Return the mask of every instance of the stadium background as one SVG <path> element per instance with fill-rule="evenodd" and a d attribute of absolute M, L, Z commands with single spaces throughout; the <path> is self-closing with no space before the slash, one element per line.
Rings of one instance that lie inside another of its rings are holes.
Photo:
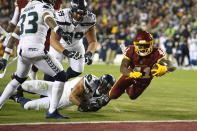
<path fill-rule="evenodd" d="M 162 46 L 162 38 L 167 39 L 172 36 L 174 45 L 173 48 L 173 55 L 177 56 L 176 50 L 181 40 L 181 35 L 190 40 L 191 34 L 194 34 L 196 40 L 197 28 L 197 7 L 196 0 L 127 0 L 88 0 L 89 5 L 89 9 L 93 11 L 97 16 L 97 35 L 99 43 L 97 46 L 97 52 L 94 64 L 90 66 L 85 66 L 85 71 L 81 76 L 85 74 L 92 73 L 99 77 L 101 75 L 108 72 L 118 78 L 120 74 L 119 70 L 119 66 L 121 59 L 121 51 L 118 44 L 124 43 L 127 45 L 131 44 L 138 29 L 145 29 L 152 33 L 155 39 L 155 46 Z M 197 120 L 197 110 L 196 95 L 197 89 L 196 72 L 195 68 L 196 62 L 192 65 L 188 65 L 191 60 L 186 58 L 183 65 L 179 65 L 180 69 L 172 73 L 160 78 L 155 78 L 148 89 L 136 101 L 130 101 L 127 95 L 122 96 L 117 100 L 111 101 L 108 105 L 97 112 L 93 113 L 84 113 L 76 112 L 76 107 L 71 107 L 65 110 L 61 111 L 62 114 L 70 116 L 72 119 L 68 120 L 68 122 L 95 121 L 120 121 L 163 120 Z M 9 100 L 4 106 L 0 113 L 0 123 L 24 123 L 47 122 L 52 122 L 56 121 L 63 122 L 66 120 L 46 120 L 44 117 L 46 111 L 28 111 L 23 109 L 17 104 Z M 9 21 L 13 14 L 14 8 L 14 0 L 0 0 L 0 23 L 2 27 L 6 28 Z M 4 88 L 10 80 L 10 74 L 16 70 L 16 63 L 9 67 L 7 73 L 3 79 L 0 79 L 0 92 L 1 94 Z M 106 60 L 106 56 L 112 52 L 115 51 L 116 57 L 114 57 L 115 61 Z M 36 95 L 25 94 L 24 95 L 33 99 L 39 97 Z M 68 7 L 69 1 L 64 1 L 63 7 Z M 39 79 L 43 79 L 43 74 L 39 71 Z M 0 54 L 3 54 L 3 47 L 1 43 L 1 49 Z M 64 67 L 67 69 L 68 65 L 64 63 Z M 189 41 L 185 46 L 189 48 Z M 86 45 L 86 41 L 84 38 L 84 45 Z M 175 58 L 173 62 L 177 63 Z"/>

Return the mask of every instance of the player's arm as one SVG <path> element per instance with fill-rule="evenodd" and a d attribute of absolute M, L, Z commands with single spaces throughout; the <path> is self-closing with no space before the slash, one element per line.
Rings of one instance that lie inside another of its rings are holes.
<path fill-rule="evenodd" d="M 97 27 L 93 26 L 86 32 L 86 36 L 88 43 L 88 48 L 86 53 L 85 54 L 85 61 L 88 65 L 92 64 L 93 60 L 93 53 L 95 52 L 96 48 L 97 41 L 96 34 L 96 28 Z"/>
<path fill-rule="evenodd" d="M 18 40 L 19 38 L 19 33 L 20 29 L 19 26 L 17 26 L 14 31 L 11 35 L 8 41 L 8 43 L 5 49 L 4 55 L 3 56 L 1 60 L 0 61 L 0 70 L 5 68 L 10 55 L 12 51 L 15 44 L 16 37 Z"/>
<path fill-rule="evenodd" d="M 16 27 L 17 23 L 18 23 L 19 13 L 19 8 L 17 5 L 15 8 L 14 14 L 11 21 L 10 21 L 8 26 L 6 30 L 8 32 L 13 32 Z"/>
<path fill-rule="evenodd" d="M 51 29 L 50 41 L 50 45 L 56 50 L 60 53 L 64 53 L 62 52 L 66 49 L 65 48 L 64 49 L 60 43 L 60 41 L 61 37 L 56 33 L 52 30 Z"/>
<path fill-rule="evenodd" d="M 124 57 L 121 63 L 120 70 L 120 72 L 125 76 L 129 76 L 130 74 L 130 70 L 128 69 L 129 67 L 130 60 L 129 60 L 125 58 Z"/>
<path fill-rule="evenodd" d="M 74 104 L 78 106 L 81 104 L 82 100 L 80 97 L 84 92 L 85 91 L 84 88 L 84 78 L 82 78 L 75 86 L 72 91 L 69 97 L 69 100 Z"/>
<path fill-rule="evenodd" d="M 143 75 L 142 74 L 141 72 L 132 72 L 129 70 L 130 60 L 128 59 L 126 58 L 128 57 L 124 58 L 123 59 L 121 63 L 120 70 L 120 71 L 124 76 L 128 76 L 128 79 L 133 78 L 138 78 Z"/>
<path fill-rule="evenodd" d="M 88 47 L 87 51 L 91 52 L 93 54 L 95 52 L 96 48 L 97 41 L 96 34 L 96 27 L 94 26 L 92 27 L 86 32 L 86 36 L 88 43 Z"/>

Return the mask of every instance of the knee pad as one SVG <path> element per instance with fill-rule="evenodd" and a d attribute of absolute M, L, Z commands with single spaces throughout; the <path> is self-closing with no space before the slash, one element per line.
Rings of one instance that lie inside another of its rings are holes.
<path fill-rule="evenodd" d="M 67 78 L 67 74 L 63 71 L 60 72 L 54 77 L 56 81 L 64 82 L 68 80 Z"/>
<path fill-rule="evenodd" d="M 45 74 L 44 75 L 44 80 L 46 81 L 50 81 L 54 82 L 55 80 L 55 78 L 49 75 Z"/>
<path fill-rule="evenodd" d="M 73 68 L 69 67 L 67 70 L 66 75 L 67 73 L 67 79 L 68 79 L 79 76 L 82 72 L 77 72 L 71 69 Z"/>
<path fill-rule="evenodd" d="M 16 75 L 15 74 L 14 79 L 16 79 L 21 85 L 27 78 L 28 77 L 24 78 L 21 78 Z"/>

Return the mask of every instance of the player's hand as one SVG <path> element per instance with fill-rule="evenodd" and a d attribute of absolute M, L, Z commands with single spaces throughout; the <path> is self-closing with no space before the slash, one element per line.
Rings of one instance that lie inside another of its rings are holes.
<path fill-rule="evenodd" d="M 151 75 L 156 76 L 158 76 L 156 77 L 164 75 L 167 71 L 167 67 L 159 64 L 157 62 L 156 66 L 157 64 L 158 69 L 153 69 L 150 71 L 154 74 Z"/>
<path fill-rule="evenodd" d="M 142 76 L 142 73 L 140 72 L 131 72 L 129 77 L 125 78 L 127 79 L 131 79 L 134 78 L 134 79 L 138 78 Z"/>
<path fill-rule="evenodd" d="M 89 64 L 88 65 L 92 64 L 93 60 L 93 57 L 91 52 L 89 51 L 87 52 L 86 52 L 84 56 L 85 56 L 85 63 Z"/>
<path fill-rule="evenodd" d="M 97 103 L 98 103 L 100 107 L 104 106 L 108 104 L 110 100 L 109 96 L 107 94 L 103 94 L 102 96 L 97 99 Z"/>
<path fill-rule="evenodd" d="M 80 105 L 78 107 L 78 111 L 83 112 L 94 112 L 100 109 L 101 108 L 97 102 L 96 101 L 86 102 L 82 101 Z"/>
<path fill-rule="evenodd" d="M 0 70 L 4 70 L 6 66 L 7 62 L 7 60 L 5 59 L 1 59 L 0 62 Z"/>
<path fill-rule="evenodd" d="M 73 59 L 77 60 L 81 58 L 82 58 L 82 57 L 81 53 L 80 53 L 76 51 L 69 51 L 65 49 L 63 52 L 63 54 L 69 58 L 73 58 Z"/>

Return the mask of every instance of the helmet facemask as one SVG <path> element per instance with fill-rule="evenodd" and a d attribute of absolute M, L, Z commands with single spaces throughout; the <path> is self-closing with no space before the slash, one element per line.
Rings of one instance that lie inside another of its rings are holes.
<path fill-rule="evenodd" d="M 115 82 L 115 78 L 114 78 L 110 75 L 104 75 L 102 76 L 101 76 L 98 83 L 98 87 L 96 91 L 97 94 L 99 95 L 103 94 L 107 94 L 110 90 L 114 84 Z"/>
<path fill-rule="evenodd" d="M 82 20 L 83 22 L 83 18 L 87 13 L 87 4 L 85 0 L 72 0 L 70 5 L 71 11 L 71 18 L 74 25 L 76 25 L 80 23 Z"/>
<path fill-rule="evenodd" d="M 145 56 L 151 53 L 152 51 L 153 45 L 153 41 L 147 42 L 142 40 L 138 42 L 134 42 L 135 50 L 137 54 L 141 56 Z"/>

